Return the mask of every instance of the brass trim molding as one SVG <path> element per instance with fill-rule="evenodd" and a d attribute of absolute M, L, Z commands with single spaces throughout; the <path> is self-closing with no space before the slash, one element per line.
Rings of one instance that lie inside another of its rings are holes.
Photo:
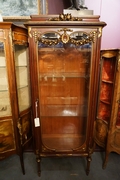
<path fill-rule="evenodd" d="M 117 56 L 118 60 L 117 70 L 120 71 L 120 49 L 118 52 L 118 58 Z"/>
<path fill-rule="evenodd" d="M 76 39 L 71 37 L 71 35 L 73 33 L 73 30 L 65 28 L 59 30 L 57 30 L 59 31 L 54 33 L 58 34 L 59 37 L 54 39 L 46 38 L 47 39 L 43 38 L 43 35 L 46 33 L 42 34 L 40 32 L 34 31 L 32 32 L 34 33 L 31 33 L 31 29 L 29 29 L 29 37 L 31 38 L 33 37 L 36 43 L 38 41 L 46 45 L 50 45 L 49 46 L 58 44 L 60 42 L 65 43 L 63 44 L 70 43 L 75 44 L 76 46 L 80 45 L 84 45 L 88 43 L 93 42 L 93 43 L 95 42 L 95 38 L 97 34 L 97 32 L 95 31 L 93 31 L 89 33 L 83 32 L 81 31 L 79 32 L 86 35 L 86 37 L 83 36 L 82 39 Z M 60 32 L 62 32 L 63 30 L 63 34 L 60 34 Z M 70 34 L 67 32 L 72 32 L 71 34 Z"/>
<path fill-rule="evenodd" d="M 82 21 L 82 18 L 76 17 L 72 17 L 72 15 L 70 14 L 60 14 L 59 17 L 50 18 L 49 21 Z"/>

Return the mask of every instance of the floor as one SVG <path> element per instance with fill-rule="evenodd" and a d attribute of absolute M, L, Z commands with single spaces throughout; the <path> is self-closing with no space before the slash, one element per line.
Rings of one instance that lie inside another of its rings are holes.
<path fill-rule="evenodd" d="M 25 169 L 26 173 L 24 176 L 21 171 L 21 167 L 19 162 L 19 158 L 16 154 L 4 160 L 0 161 L 0 180 L 120 180 L 120 155 L 113 153 L 110 154 L 109 159 L 107 166 L 105 170 L 102 169 L 102 163 L 104 155 L 104 152 L 94 152 L 92 156 L 91 168 L 89 175 L 87 176 L 85 172 L 86 164 L 86 159 L 82 157 L 51 158 L 43 158 L 41 162 L 41 167 L 42 173 L 41 171 L 41 176 L 40 178 L 37 174 L 37 170 L 36 157 L 33 153 L 25 153 L 24 156 Z"/>

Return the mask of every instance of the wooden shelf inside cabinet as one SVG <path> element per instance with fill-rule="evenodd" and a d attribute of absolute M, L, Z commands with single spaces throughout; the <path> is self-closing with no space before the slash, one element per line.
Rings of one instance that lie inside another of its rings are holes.
<path fill-rule="evenodd" d="M 101 101 L 100 99 L 101 102 L 105 104 L 110 105 L 110 102 L 108 102 L 102 99 Z"/>
<path fill-rule="evenodd" d="M 110 84 L 113 84 L 113 81 L 104 80 L 103 78 L 102 82 Z"/>
<path fill-rule="evenodd" d="M 114 76 L 115 68 L 116 64 L 115 64 L 116 62 L 114 57 L 110 58 L 109 58 L 102 56 L 102 68 L 100 80 L 101 80 L 100 84 L 99 93 L 98 110 L 97 113 L 97 117 L 102 120 L 103 120 L 108 123 L 110 122 L 110 120 L 112 105 L 113 92 L 114 84 L 114 78 L 115 80 Z"/>
<path fill-rule="evenodd" d="M 50 150 L 58 152 L 56 151 L 69 151 L 73 152 L 74 150 L 79 149 L 84 142 L 85 142 L 85 137 L 86 139 L 85 135 L 81 136 L 83 135 L 75 134 L 61 134 L 63 135 L 59 134 L 43 134 L 42 136 L 42 140 L 45 147 L 46 147 Z"/>

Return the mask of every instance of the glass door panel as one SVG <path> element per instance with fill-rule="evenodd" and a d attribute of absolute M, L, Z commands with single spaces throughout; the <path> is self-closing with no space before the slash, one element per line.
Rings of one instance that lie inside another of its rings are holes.
<path fill-rule="evenodd" d="M 16 45 L 15 43 L 15 59 L 16 75 L 17 84 L 18 96 L 18 100 L 19 108 L 20 112 L 30 107 L 31 102 L 30 101 L 30 89 L 29 76 L 29 72 L 28 67 L 29 69 L 28 62 L 28 48 L 23 45 Z"/>
<path fill-rule="evenodd" d="M 7 74 L 6 61 L 5 53 L 4 48 L 4 43 L 2 42 L 0 42 L 0 117 L 7 116 L 11 115 L 11 109 L 10 100 L 9 91 L 8 78 Z"/>
<path fill-rule="evenodd" d="M 48 46 L 39 42 L 38 45 L 38 53 L 39 75 L 39 86 L 40 108 L 40 116 L 42 136 L 42 141 L 45 146 L 51 149 L 55 149 L 57 151 L 61 151 L 68 150 L 70 151 L 81 147 L 84 143 L 86 139 L 86 134 L 88 114 L 89 92 L 90 71 L 91 59 L 91 44 L 81 45 L 83 46 L 77 46 L 73 44 L 65 44 L 61 42 L 56 45 L 52 46 Z"/>

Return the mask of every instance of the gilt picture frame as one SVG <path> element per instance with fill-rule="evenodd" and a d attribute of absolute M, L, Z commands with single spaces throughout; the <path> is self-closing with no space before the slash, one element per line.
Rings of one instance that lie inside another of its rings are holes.
<path fill-rule="evenodd" d="M 30 15 L 36 15 L 43 14 L 47 14 L 48 10 L 48 5 L 47 0 L 0 0 L 0 12 L 2 16 L 4 21 L 26 21 L 30 19 Z"/>

